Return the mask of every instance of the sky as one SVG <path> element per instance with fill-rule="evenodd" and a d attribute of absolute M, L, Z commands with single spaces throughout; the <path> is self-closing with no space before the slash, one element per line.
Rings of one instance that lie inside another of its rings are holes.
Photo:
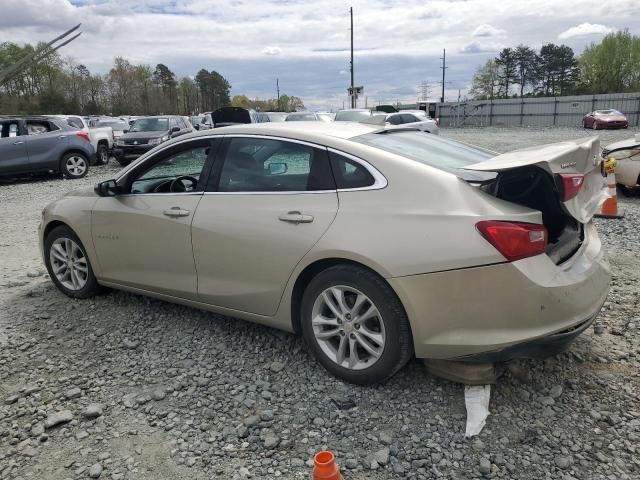
<path fill-rule="evenodd" d="M 116 56 L 123 56 L 133 63 L 165 64 L 179 76 L 194 76 L 199 69 L 216 70 L 232 84 L 231 95 L 244 94 L 251 98 L 272 98 L 278 77 L 281 92 L 301 97 L 307 107 L 314 109 L 333 109 L 348 105 L 347 88 L 349 84 L 349 6 L 354 8 L 355 84 L 365 86 L 358 106 L 417 101 L 421 82 L 428 82 L 430 101 L 441 96 L 442 54 L 446 48 L 445 100 L 452 101 L 467 91 L 476 68 L 504 48 L 524 44 L 536 48 L 550 42 L 568 44 L 578 54 L 592 42 L 598 42 L 609 32 L 627 28 L 634 34 L 640 34 L 640 0 L 378 0 L 345 2 L 334 0 L 129 0 L 1 0 L 0 42 L 32 43 L 50 40 L 81 21 L 82 37 L 60 50 L 61 54 L 87 66 L 92 72 L 107 73 Z"/>

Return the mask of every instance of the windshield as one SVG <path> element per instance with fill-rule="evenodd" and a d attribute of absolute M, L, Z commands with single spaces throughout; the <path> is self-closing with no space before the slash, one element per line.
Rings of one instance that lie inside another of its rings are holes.
<path fill-rule="evenodd" d="M 468 145 L 421 132 L 411 131 L 396 131 L 379 134 L 371 133 L 355 137 L 351 140 L 367 145 L 423 163 L 443 170 L 452 171 L 492 158 L 495 154 Z"/>
<path fill-rule="evenodd" d="M 114 130 L 118 131 L 129 130 L 129 125 L 127 124 L 129 123 L 117 121 L 119 122 L 105 121 L 100 121 L 96 123 L 96 127 L 110 127 Z"/>
<path fill-rule="evenodd" d="M 616 110 L 610 109 L 608 110 L 604 110 L 596 111 L 595 114 L 598 115 L 622 115 L 622 113 Z"/>
<path fill-rule="evenodd" d="M 190 117 L 190 122 L 195 125 L 196 124 L 203 123 L 204 119 L 204 116 L 194 116 Z"/>
<path fill-rule="evenodd" d="M 369 119 L 371 116 L 371 111 L 345 111 L 337 111 L 334 121 L 352 121 L 357 122 Z"/>
<path fill-rule="evenodd" d="M 168 118 L 142 118 L 134 121 L 130 128 L 130 132 L 139 132 L 162 131 L 168 131 Z"/>
<path fill-rule="evenodd" d="M 279 113 L 275 112 L 277 113 L 267 113 L 264 115 L 268 116 L 270 122 L 281 122 L 285 121 L 285 120 L 288 115 L 287 113 Z"/>
<path fill-rule="evenodd" d="M 290 114 L 286 117 L 285 121 L 318 121 L 318 119 L 315 114 L 311 113 L 298 113 L 294 114 Z"/>

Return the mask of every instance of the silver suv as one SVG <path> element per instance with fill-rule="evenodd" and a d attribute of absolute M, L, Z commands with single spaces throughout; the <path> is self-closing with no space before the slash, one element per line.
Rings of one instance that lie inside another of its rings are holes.
<path fill-rule="evenodd" d="M 95 159 L 95 152 L 87 133 L 72 127 L 63 119 L 45 116 L 26 116 L 24 117 L 0 117 L 0 176 L 14 176 L 27 174 L 48 172 L 53 173 L 61 173 L 68 178 L 83 178 L 89 170 L 90 159 Z"/>

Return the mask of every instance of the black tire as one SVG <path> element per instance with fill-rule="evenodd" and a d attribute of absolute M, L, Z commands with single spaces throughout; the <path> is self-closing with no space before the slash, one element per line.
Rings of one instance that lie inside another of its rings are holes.
<path fill-rule="evenodd" d="M 55 228 L 50 232 L 44 240 L 44 259 L 47 270 L 52 281 L 61 292 L 70 297 L 82 299 L 92 297 L 104 290 L 104 287 L 100 286 L 97 281 L 94 274 L 88 257 L 85 249 L 77 235 L 68 227 L 63 225 Z M 86 260 L 87 272 L 86 282 L 82 288 L 76 289 L 71 289 L 61 283 L 61 282 L 54 273 L 51 258 L 51 248 L 58 239 L 70 239 L 78 246 L 83 255 Z"/>
<path fill-rule="evenodd" d="M 89 172 L 89 159 L 83 154 L 75 152 L 65 154 L 61 160 L 60 167 L 64 178 L 75 179 L 83 178 Z"/>
<path fill-rule="evenodd" d="M 96 156 L 98 166 L 99 165 L 107 165 L 109 160 L 110 153 L 109 150 L 108 145 L 107 145 L 103 143 L 99 143 L 97 147 Z"/>
<path fill-rule="evenodd" d="M 621 194 L 626 197 L 630 197 L 631 195 L 631 193 L 630 189 L 626 186 L 621 184 L 617 184 L 617 187 Z"/>
<path fill-rule="evenodd" d="M 405 311 L 399 299 L 383 278 L 364 268 L 348 265 L 341 265 L 326 269 L 311 280 L 303 295 L 301 307 L 301 327 L 304 339 L 316 358 L 322 366 L 335 376 L 353 384 L 364 385 L 383 383 L 391 377 L 406 364 L 413 354 L 413 343 L 409 322 Z M 384 324 L 385 337 L 383 349 L 379 358 L 369 367 L 357 370 L 343 367 L 325 354 L 316 339 L 311 321 L 314 303 L 325 290 L 336 286 L 344 286 L 354 288 L 368 297 L 380 313 L 380 322 Z"/>

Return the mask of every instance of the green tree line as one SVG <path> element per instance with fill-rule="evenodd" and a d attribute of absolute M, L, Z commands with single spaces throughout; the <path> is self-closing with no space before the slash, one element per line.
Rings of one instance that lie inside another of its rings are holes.
<path fill-rule="evenodd" d="M 154 68 L 146 64 L 134 64 L 122 57 L 116 57 L 110 70 L 104 75 L 90 72 L 86 66 L 78 63 L 71 58 L 62 58 L 57 52 L 42 61 L 33 64 L 0 86 L 0 114 L 32 114 L 53 113 L 90 115 L 95 114 L 128 115 L 178 114 L 187 115 L 213 110 L 231 104 L 230 93 L 231 85 L 221 74 L 213 70 L 201 69 L 192 77 L 187 76 L 180 78 L 165 64 L 157 64 Z M 35 47 L 29 44 L 22 46 L 10 42 L 0 43 L 0 71 L 14 64 L 23 57 L 33 52 Z M 283 110 L 299 108 L 302 103 L 297 97 L 284 97 L 288 100 L 280 103 Z M 276 100 L 256 101 L 271 106 Z M 299 104 L 290 103 L 289 98 L 297 99 Z"/>
<path fill-rule="evenodd" d="M 475 99 L 489 99 L 530 96 L 552 96 L 634 92 L 640 91 L 640 37 L 632 35 L 627 31 L 619 31 L 605 36 L 600 43 L 592 43 L 577 58 L 571 48 L 565 45 L 545 44 L 537 51 L 525 45 L 520 45 L 514 48 L 504 48 L 497 57 L 489 60 L 478 68 L 473 78 L 470 93 Z"/>

